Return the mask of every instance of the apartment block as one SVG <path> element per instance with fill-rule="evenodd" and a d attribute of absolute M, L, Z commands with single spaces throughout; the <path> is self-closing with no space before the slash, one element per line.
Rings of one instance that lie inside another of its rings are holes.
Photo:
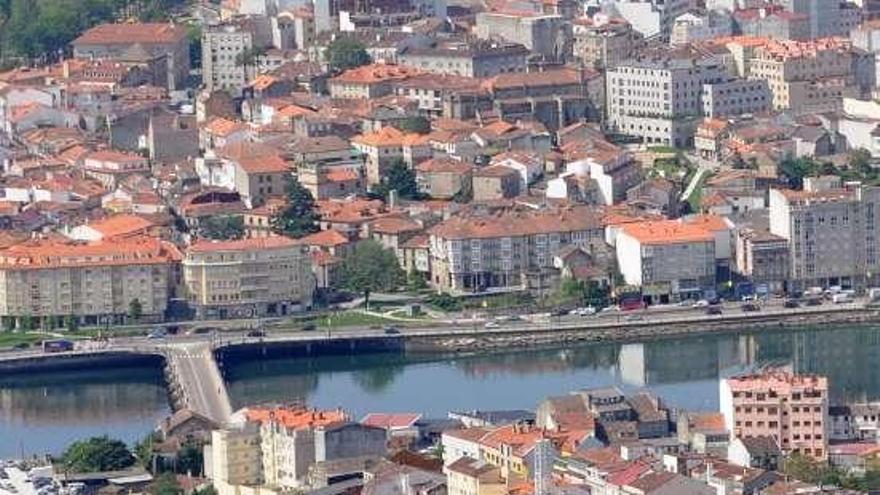
<path fill-rule="evenodd" d="M 163 318 L 168 299 L 173 296 L 178 282 L 178 266 L 182 254 L 171 244 L 149 236 L 120 239 L 107 239 L 92 243 L 63 242 L 39 239 L 12 246 L 0 251 L 0 316 L 19 320 L 25 317 L 45 318 L 72 315 L 89 324 L 98 324 L 100 318 L 111 317 L 116 321 L 123 320 L 133 299 L 140 302 L 144 318 L 157 320 Z"/>
<path fill-rule="evenodd" d="M 704 291 L 715 288 L 717 267 L 730 256 L 729 224 L 721 218 L 708 216 L 706 221 L 692 221 L 670 220 L 636 222 L 622 225 L 615 241 L 620 272 L 627 284 L 642 288 L 643 296 L 658 302 L 702 297 Z"/>
<path fill-rule="evenodd" d="M 570 49 L 571 37 L 571 25 L 562 15 L 546 15 L 540 12 L 499 11 L 478 13 L 476 17 L 476 33 L 479 38 L 484 40 L 498 38 L 524 46 L 531 54 L 545 57 L 551 60 L 561 60 Z"/>
<path fill-rule="evenodd" d="M 837 38 L 826 38 L 813 41 L 772 40 L 755 49 L 754 55 L 750 62 L 749 78 L 755 80 L 767 80 L 773 95 L 773 109 L 788 111 L 796 115 L 842 110 L 843 98 L 857 94 L 853 66 L 853 54 L 848 41 Z"/>
<path fill-rule="evenodd" d="M 838 178 L 826 178 L 827 180 L 806 180 L 803 191 L 771 189 L 770 194 L 770 232 L 785 239 L 788 244 L 790 261 L 788 289 L 797 290 L 812 286 L 841 285 L 845 287 L 859 288 L 873 283 L 873 276 L 880 267 L 878 252 L 880 226 L 878 219 L 880 196 L 880 188 L 865 186 L 855 183 L 841 185 Z"/>
<path fill-rule="evenodd" d="M 351 141 L 354 148 L 364 155 L 367 184 L 372 186 L 380 183 L 384 177 L 387 169 L 396 162 L 402 162 L 411 168 L 422 162 L 431 158 L 433 153 L 426 136 L 413 133 L 405 133 L 391 126 L 356 136 Z"/>
<path fill-rule="evenodd" d="M 588 251 L 592 248 L 605 243 L 600 213 L 594 208 L 582 206 L 540 209 L 505 209 L 494 213 L 475 211 L 469 214 L 463 213 L 445 220 L 429 230 L 433 284 L 439 291 L 456 292 L 473 291 L 495 287 L 515 287 L 548 290 L 553 279 L 559 277 L 553 266 L 553 255 L 566 246 L 575 245 Z"/>
<path fill-rule="evenodd" d="M 246 57 L 256 46 L 254 34 L 250 31 L 236 25 L 226 25 L 206 29 L 202 36 L 202 60 L 203 84 L 207 92 L 212 92 L 219 89 L 228 91 L 232 96 L 239 96 L 241 91 L 256 75 L 256 61 L 249 63 L 243 63 L 242 57 Z"/>
<path fill-rule="evenodd" d="M 639 137 L 646 143 L 682 147 L 693 145 L 694 134 L 700 116 L 704 113 L 702 99 L 703 86 L 729 80 L 725 65 L 720 58 L 695 52 L 687 47 L 675 50 L 653 51 L 622 62 L 618 66 L 608 70 L 606 74 L 607 116 L 609 130 L 616 133 Z"/>
<path fill-rule="evenodd" d="M 277 236 L 228 241 L 198 241 L 189 248 L 183 261 L 183 270 L 188 302 L 195 308 L 198 317 L 226 318 L 265 315 L 285 315 L 311 306 L 315 284 L 311 269 L 311 260 L 306 247 L 293 239 Z"/>
<path fill-rule="evenodd" d="M 720 408 L 725 420 L 725 425 L 732 438 L 771 437 L 784 453 L 797 453 L 823 460 L 827 458 L 828 442 L 827 428 L 828 422 L 828 380 L 824 377 L 813 375 L 798 375 L 776 370 L 771 370 L 764 373 L 730 378 L 720 380 Z"/>
<path fill-rule="evenodd" d="M 725 81 L 703 85 L 702 94 L 703 116 L 709 118 L 764 113 L 771 109 L 773 96 L 770 90 L 768 82 L 764 80 L 746 80 L 733 78 Z"/>

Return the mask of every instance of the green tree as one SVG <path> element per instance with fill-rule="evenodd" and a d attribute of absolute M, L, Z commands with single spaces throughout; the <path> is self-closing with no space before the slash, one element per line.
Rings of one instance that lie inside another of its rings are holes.
<path fill-rule="evenodd" d="M 134 454 L 139 464 L 146 469 L 150 469 L 152 465 L 153 455 L 153 449 L 156 440 L 154 432 L 151 432 L 138 442 L 135 445 L 134 450 Z"/>
<path fill-rule="evenodd" d="M 75 332 L 79 330 L 79 322 L 78 318 L 74 315 L 66 315 L 64 323 L 65 328 L 70 332 Z"/>
<path fill-rule="evenodd" d="M 287 199 L 287 205 L 272 216 L 270 221 L 272 229 L 276 233 L 296 238 L 302 237 L 320 230 L 318 223 L 319 218 L 311 192 L 299 183 L 296 177 L 290 176 L 285 188 Z"/>
<path fill-rule="evenodd" d="M 433 294 L 426 299 L 426 301 L 430 306 L 443 311 L 459 311 L 461 308 L 461 304 L 459 300 L 447 293 L 440 293 L 438 294 Z"/>
<path fill-rule="evenodd" d="M 4 331 L 11 332 L 15 330 L 15 318 L 13 317 L 4 316 L 3 319 L 3 325 Z"/>
<path fill-rule="evenodd" d="M 143 308 L 141 303 L 138 298 L 135 298 L 130 301 L 129 306 L 128 315 L 132 320 L 136 322 L 140 320 L 143 315 Z"/>
<path fill-rule="evenodd" d="M 422 275 L 415 270 L 411 270 L 407 275 L 407 289 L 412 292 L 419 292 L 427 288 L 427 283 Z"/>
<path fill-rule="evenodd" d="M 783 177 L 789 187 L 793 189 L 803 189 L 803 178 L 815 175 L 819 171 L 819 166 L 814 160 L 807 158 L 795 158 L 787 157 L 778 164 L 779 172 Z"/>
<path fill-rule="evenodd" d="M 30 331 L 35 329 L 36 320 L 30 315 L 25 315 L 21 317 L 20 324 L 22 330 L 26 331 Z"/>
<path fill-rule="evenodd" d="M 386 200 L 391 190 L 396 190 L 399 197 L 403 199 L 420 199 L 421 195 L 418 190 L 415 173 L 401 160 L 397 160 L 390 165 L 380 183 L 373 188 L 372 193 Z"/>
<path fill-rule="evenodd" d="M 196 24 L 191 24 L 188 28 L 187 34 L 189 42 L 189 52 L 191 67 L 196 68 L 201 68 L 202 64 L 202 48 L 201 44 L 202 34 L 202 29 L 200 25 Z"/>
<path fill-rule="evenodd" d="M 371 293 L 396 289 L 405 279 L 405 274 L 399 265 L 396 255 L 390 250 L 384 249 L 377 241 L 367 240 L 358 244 L 355 252 L 344 260 L 341 267 L 341 286 L 351 291 L 363 294 L 366 306 L 369 307 L 369 298 Z"/>
<path fill-rule="evenodd" d="M 246 77 L 251 78 L 251 73 L 248 69 L 252 70 L 256 68 L 259 62 L 259 58 L 266 53 L 265 49 L 262 47 L 251 47 L 245 49 L 237 54 L 234 61 L 236 66 L 242 67 L 245 69 Z"/>
<path fill-rule="evenodd" d="M 326 59 L 330 67 L 335 70 L 346 70 L 368 64 L 372 61 L 363 44 L 356 40 L 348 37 L 338 37 L 327 46 L 326 53 Z"/>
<path fill-rule="evenodd" d="M 793 453 L 784 459 L 782 468 L 782 472 L 786 475 L 798 480 L 808 483 L 814 484 L 818 483 L 829 474 L 828 466 L 807 456 L 797 453 Z"/>
<path fill-rule="evenodd" d="M 238 215 L 220 215 L 206 218 L 200 221 L 199 226 L 199 235 L 204 238 L 215 240 L 231 240 L 243 238 L 245 234 L 244 221 L 242 216 Z"/>
<path fill-rule="evenodd" d="M 174 474 L 172 473 L 163 473 L 154 479 L 148 490 L 151 495 L 181 495 L 183 492 Z"/>
<path fill-rule="evenodd" d="M 429 120 L 422 116 L 411 116 L 402 120 L 398 125 L 399 130 L 410 133 L 425 134 L 429 133 L 431 130 L 431 125 Z"/>
<path fill-rule="evenodd" d="M 201 444 L 194 442 L 187 442 L 182 447 L 178 454 L 177 472 L 181 474 L 186 474 L 194 476 L 202 476 L 204 462 L 203 455 L 203 449 Z"/>
<path fill-rule="evenodd" d="M 60 459 L 65 468 L 73 472 L 94 472 L 119 470 L 127 468 L 134 464 L 135 458 L 122 441 L 108 438 L 106 435 L 75 442 L 68 447 L 62 455 Z"/>

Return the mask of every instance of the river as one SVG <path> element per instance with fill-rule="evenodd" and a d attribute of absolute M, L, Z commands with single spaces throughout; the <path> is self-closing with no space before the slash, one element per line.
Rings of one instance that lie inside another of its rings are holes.
<path fill-rule="evenodd" d="M 581 388 L 615 384 L 626 390 L 650 389 L 674 406 L 692 409 L 717 409 L 718 379 L 767 365 L 784 366 L 798 372 L 816 372 L 829 376 L 833 400 L 880 400 L 880 328 L 834 328 L 662 340 L 648 343 L 592 345 L 563 349 L 514 351 L 484 355 L 458 356 L 380 354 L 255 361 L 227 363 L 226 376 L 235 408 L 254 403 L 304 400 L 319 407 L 342 407 L 358 417 L 370 412 L 411 411 L 439 418 L 451 410 L 534 408 L 542 398 Z M 169 411 L 160 370 L 136 368 L 103 371 L 0 378 L 0 457 L 18 456 L 22 444 L 26 453 L 58 452 L 74 438 L 103 433 L 133 442 L 150 430 Z"/>

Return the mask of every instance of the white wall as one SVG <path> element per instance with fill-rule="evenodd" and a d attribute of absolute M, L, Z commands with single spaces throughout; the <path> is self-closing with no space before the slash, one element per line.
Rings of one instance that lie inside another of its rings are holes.
<path fill-rule="evenodd" d="M 616 243 L 616 250 L 619 269 L 626 283 L 630 285 L 638 286 L 642 286 L 642 263 L 641 246 L 640 242 L 622 230 L 617 236 Z"/>

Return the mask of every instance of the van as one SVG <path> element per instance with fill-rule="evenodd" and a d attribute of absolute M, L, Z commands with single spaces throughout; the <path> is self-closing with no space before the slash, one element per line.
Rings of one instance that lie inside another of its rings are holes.
<path fill-rule="evenodd" d="M 837 304 L 841 304 L 845 303 L 850 302 L 850 298 L 848 294 L 836 294 L 832 296 L 832 303 Z"/>

